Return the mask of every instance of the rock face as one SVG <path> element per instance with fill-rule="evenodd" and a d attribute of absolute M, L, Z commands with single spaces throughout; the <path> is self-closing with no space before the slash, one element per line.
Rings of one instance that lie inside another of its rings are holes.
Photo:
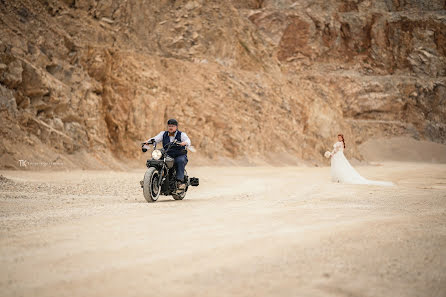
<path fill-rule="evenodd" d="M 331 147 L 338 132 L 344 133 L 351 157 L 362 159 L 356 146 L 376 136 L 407 136 L 446 144 L 446 3 L 442 0 L 377 0 L 296 1 L 278 0 L 225 1 L 203 0 L 188 1 L 90 0 L 0 1 L 0 101 L 1 127 L 0 159 L 2 167 L 18 167 L 18 159 L 54 156 L 101 159 L 105 156 L 121 160 L 140 158 L 139 143 L 163 129 L 167 118 L 176 117 L 192 139 L 201 159 L 213 161 L 221 159 L 308 160 L 316 164 L 323 162 L 323 152 Z"/>

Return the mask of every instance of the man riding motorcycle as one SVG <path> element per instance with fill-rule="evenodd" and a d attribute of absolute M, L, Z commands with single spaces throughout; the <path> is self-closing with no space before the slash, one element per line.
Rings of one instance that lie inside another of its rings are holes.
<path fill-rule="evenodd" d="M 187 153 L 187 148 L 191 146 L 191 142 L 189 138 L 186 133 L 178 130 L 178 121 L 174 119 L 169 119 L 167 123 L 168 129 L 167 131 L 162 131 L 154 137 L 148 139 L 147 142 L 154 141 L 157 143 L 161 143 L 166 151 L 170 143 L 176 140 L 179 146 L 173 146 L 169 149 L 168 154 L 170 157 L 174 158 L 174 166 L 176 166 L 176 178 L 178 185 L 178 189 L 183 190 L 186 188 L 184 177 L 185 167 L 188 162 Z"/>

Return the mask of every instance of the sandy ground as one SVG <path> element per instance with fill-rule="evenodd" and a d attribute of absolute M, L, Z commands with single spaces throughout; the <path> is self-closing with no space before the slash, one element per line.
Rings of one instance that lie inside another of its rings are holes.
<path fill-rule="evenodd" d="M 409 162 L 442 163 L 446 163 L 446 145 L 438 143 L 422 140 L 417 140 L 407 137 L 394 137 L 390 138 L 373 138 L 364 143 L 359 146 L 359 150 L 362 156 L 368 161 L 381 162 L 385 160 L 390 161 Z"/>
<path fill-rule="evenodd" d="M 164 197 L 155 204 L 146 204 L 138 184 L 145 169 L 126 172 L 89 171 L 57 172 L 3 171 L 0 185 L 0 296 L 393 296 L 446 296 L 446 165 L 415 163 L 385 163 L 379 166 L 358 167 L 359 171 L 367 178 L 394 181 L 397 187 L 383 187 L 335 184 L 329 181 L 329 168 L 289 167 L 285 168 L 261 167 L 242 168 L 228 167 L 189 167 L 190 175 L 201 177 L 201 186 L 191 190 L 183 202 Z"/>

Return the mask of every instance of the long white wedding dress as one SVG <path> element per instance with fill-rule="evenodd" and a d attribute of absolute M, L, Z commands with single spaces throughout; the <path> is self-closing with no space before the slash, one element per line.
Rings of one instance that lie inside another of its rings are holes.
<path fill-rule="evenodd" d="M 343 142 L 338 142 L 334 144 L 334 150 L 330 153 L 332 154 L 331 161 L 331 173 L 332 181 L 336 182 L 352 184 L 365 184 L 372 185 L 391 186 L 395 185 L 391 182 L 381 181 L 377 181 L 369 180 L 363 177 L 354 169 L 346 158 L 343 152 L 344 149 Z"/>

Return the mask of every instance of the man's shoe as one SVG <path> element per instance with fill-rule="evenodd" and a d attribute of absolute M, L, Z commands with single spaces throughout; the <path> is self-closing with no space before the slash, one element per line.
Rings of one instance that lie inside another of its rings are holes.
<path fill-rule="evenodd" d="M 186 187 L 186 185 L 183 181 L 179 180 L 177 180 L 177 190 L 180 191 L 184 191 Z"/>

